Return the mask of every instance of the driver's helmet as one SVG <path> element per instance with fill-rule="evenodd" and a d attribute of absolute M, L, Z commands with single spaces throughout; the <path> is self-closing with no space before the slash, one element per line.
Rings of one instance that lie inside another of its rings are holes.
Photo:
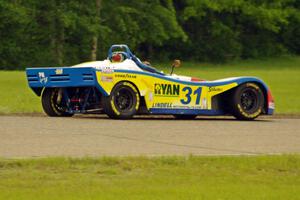
<path fill-rule="evenodd" d="M 122 62 L 127 59 L 127 57 L 126 53 L 122 52 L 113 52 L 109 59 L 110 59 L 111 62 Z"/>

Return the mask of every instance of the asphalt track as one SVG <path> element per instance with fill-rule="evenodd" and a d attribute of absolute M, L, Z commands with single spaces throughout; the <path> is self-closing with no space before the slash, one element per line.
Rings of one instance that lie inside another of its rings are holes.
<path fill-rule="evenodd" d="M 198 118 L 195 120 L 176 120 L 171 117 L 144 117 L 142 116 L 132 120 L 120 121 L 122 120 L 112 120 L 103 115 L 99 116 L 79 116 L 71 118 L 53 118 L 42 116 L 0 116 L 0 157 L 12 158 L 25 157 L 66 156 L 73 156 L 80 157 L 85 156 L 122 155 L 146 155 L 150 156 L 157 155 L 236 155 L 245 154 L 249 155 L 264 154 L 300 153 L 300 118 L 261 118 L 258 120 L 249 122 L 245 121 L 238 121 L 231 118 Z"/>

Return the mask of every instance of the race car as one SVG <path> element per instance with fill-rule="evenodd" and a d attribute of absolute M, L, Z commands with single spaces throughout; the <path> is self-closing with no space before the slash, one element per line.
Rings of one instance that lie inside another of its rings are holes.
<path fill-rule="evenodd" d="M 138 114 L 172 115 L 178 119 L 193 119 L 199 115 L 217 116 L 220 115 L 231 115 L 241 120 L 252 120 L 263 114 L 266 115 L 272 115 L 274 111 L 274 102 L 270 90 L 263 81 L 255 77 L 236 77 L 210 81 L 192 77 L 173 74 L 174 67 L 180 66 L 180 60 L 175 60 L 172 66 L 172 70 L 170 74 L 166 74 L 151 66 L 149 62 L 143 62 L 133 54 L 127 45 L 112 45 L 108 52 L 108 58 L 102 61 L 96 61 L 84 63 L 69 67 L 29 68 L 26 69 L 28 84 L 35 94 L 41 97 L 42 106 L 44 111 L 48 116 L 55 117 L 70 117 L 77 113 L 106 113 L 110 118 L 117 119 L 129 119 Z"/>

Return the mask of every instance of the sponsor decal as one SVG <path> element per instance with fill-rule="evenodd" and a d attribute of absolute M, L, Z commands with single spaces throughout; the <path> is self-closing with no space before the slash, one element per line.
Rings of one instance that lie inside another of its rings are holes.
<path fill-rule="evenodd" d="M 115 102 L 114 99 L 115 98 L 112 94 L 112 97 L 110 103 L 113 110 L 116 115 L 120 115 L 120 113 L 117 109 L 114 102 Z"/>
<path fill-rule="evenodd" d="M 238 106 L 238 108 L 242 115 L 244 115 L 246 117 L 250 118 L 257 117 L 262 111 L 260 107 L 256 112 L 249 114 L 245 112 L 242 108 L 240 104 L 236 105 Z"/>
<path fill-rule="evenodd" d="M 152 107 L 159 108 L 172 108 L 172 103 L 154 103 L 153 102 Z"/>
<path fill-rule="evenodd" d="M 180 89 L 180 85 L 174 84 L 164 84 L 156 83 L 154 86 L 154 92 L 155 96 L 179 96 Z"/>
<path fill-rule="evenodd" d="M 201 109 L 207 109 L 208 107 L 207 103 L 207 99 L 204 97 L 202 100 L 201 105 Z"/>
<path fill-rule="evenodd" d="M 275 109 L 275 103 L 273 102 L 269 102 L 268 105 L 269 108 L 271 109 Z"/>
<path fill-rule="evenodd" d="M 253 87 L 257 90 L 259 90 L 259 88 L 256 84 L 252 83 L 247 83 L 247 85 L 245 86 L 252 87 Z"/>
<path fill-rule="evenodd" d="M 209 92 L 221 92 L 223 89 L 222 88 L 214 87 L 209 87 L 208 93 Z"/>
<path fill-rule="evenodd" d="M 114 72 L 115 71 L 111 68 L 109 67 L 105 67 L 101 69 L 102 73 L 110 74 Z"/>
<path fill-rule="evenodd" d="M 46 84 L 48 80 L 48 77 L 46 77 L 44 72 L 38 72 L 39 79 L 40 83 L 42 83 Z"/>
<path fill-rule="evenodd" d="M 175 109 L 201 109 L 201 107 L 199 106 L 195 106 L 181 105 L 173 105 L 172 108 Z"/>
<path fill-rule="evenodd" d="M 56 69 L 55 72 L 56 75 L 60 75 L 63 74 L 63 69 Z"/>
<path fill-rule="evenodd" d="M 132 74 L 115 74 L 115 77 L 118 78 L 136 78 L 136 75 Z"/>
<path fill-rule="evenodd" d="M 153 93 L 151 92 L 149 92 L 149 101 L 153 101 Z"/>
<path fill-rule="evenodd" d="M 113 77 L 111 76 L 101 76 L 101 81 L 104 82 L 112 82 L 113 81 Z"/>

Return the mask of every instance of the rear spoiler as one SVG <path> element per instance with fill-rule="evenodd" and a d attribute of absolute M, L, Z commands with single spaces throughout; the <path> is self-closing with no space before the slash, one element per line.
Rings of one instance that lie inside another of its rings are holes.
<path fill-rule="evenodd" d="M 46 87 L 80 87 L 95 86 L 95 87 L 99 86 L 97 82 L 96 76 L 95 69 L 91 67 L 55 67 L 53 68 L 27 68 L 26 71 L 27 80 L 30 88 L 39 96 L 41 95 L 41 91 Z"/>

